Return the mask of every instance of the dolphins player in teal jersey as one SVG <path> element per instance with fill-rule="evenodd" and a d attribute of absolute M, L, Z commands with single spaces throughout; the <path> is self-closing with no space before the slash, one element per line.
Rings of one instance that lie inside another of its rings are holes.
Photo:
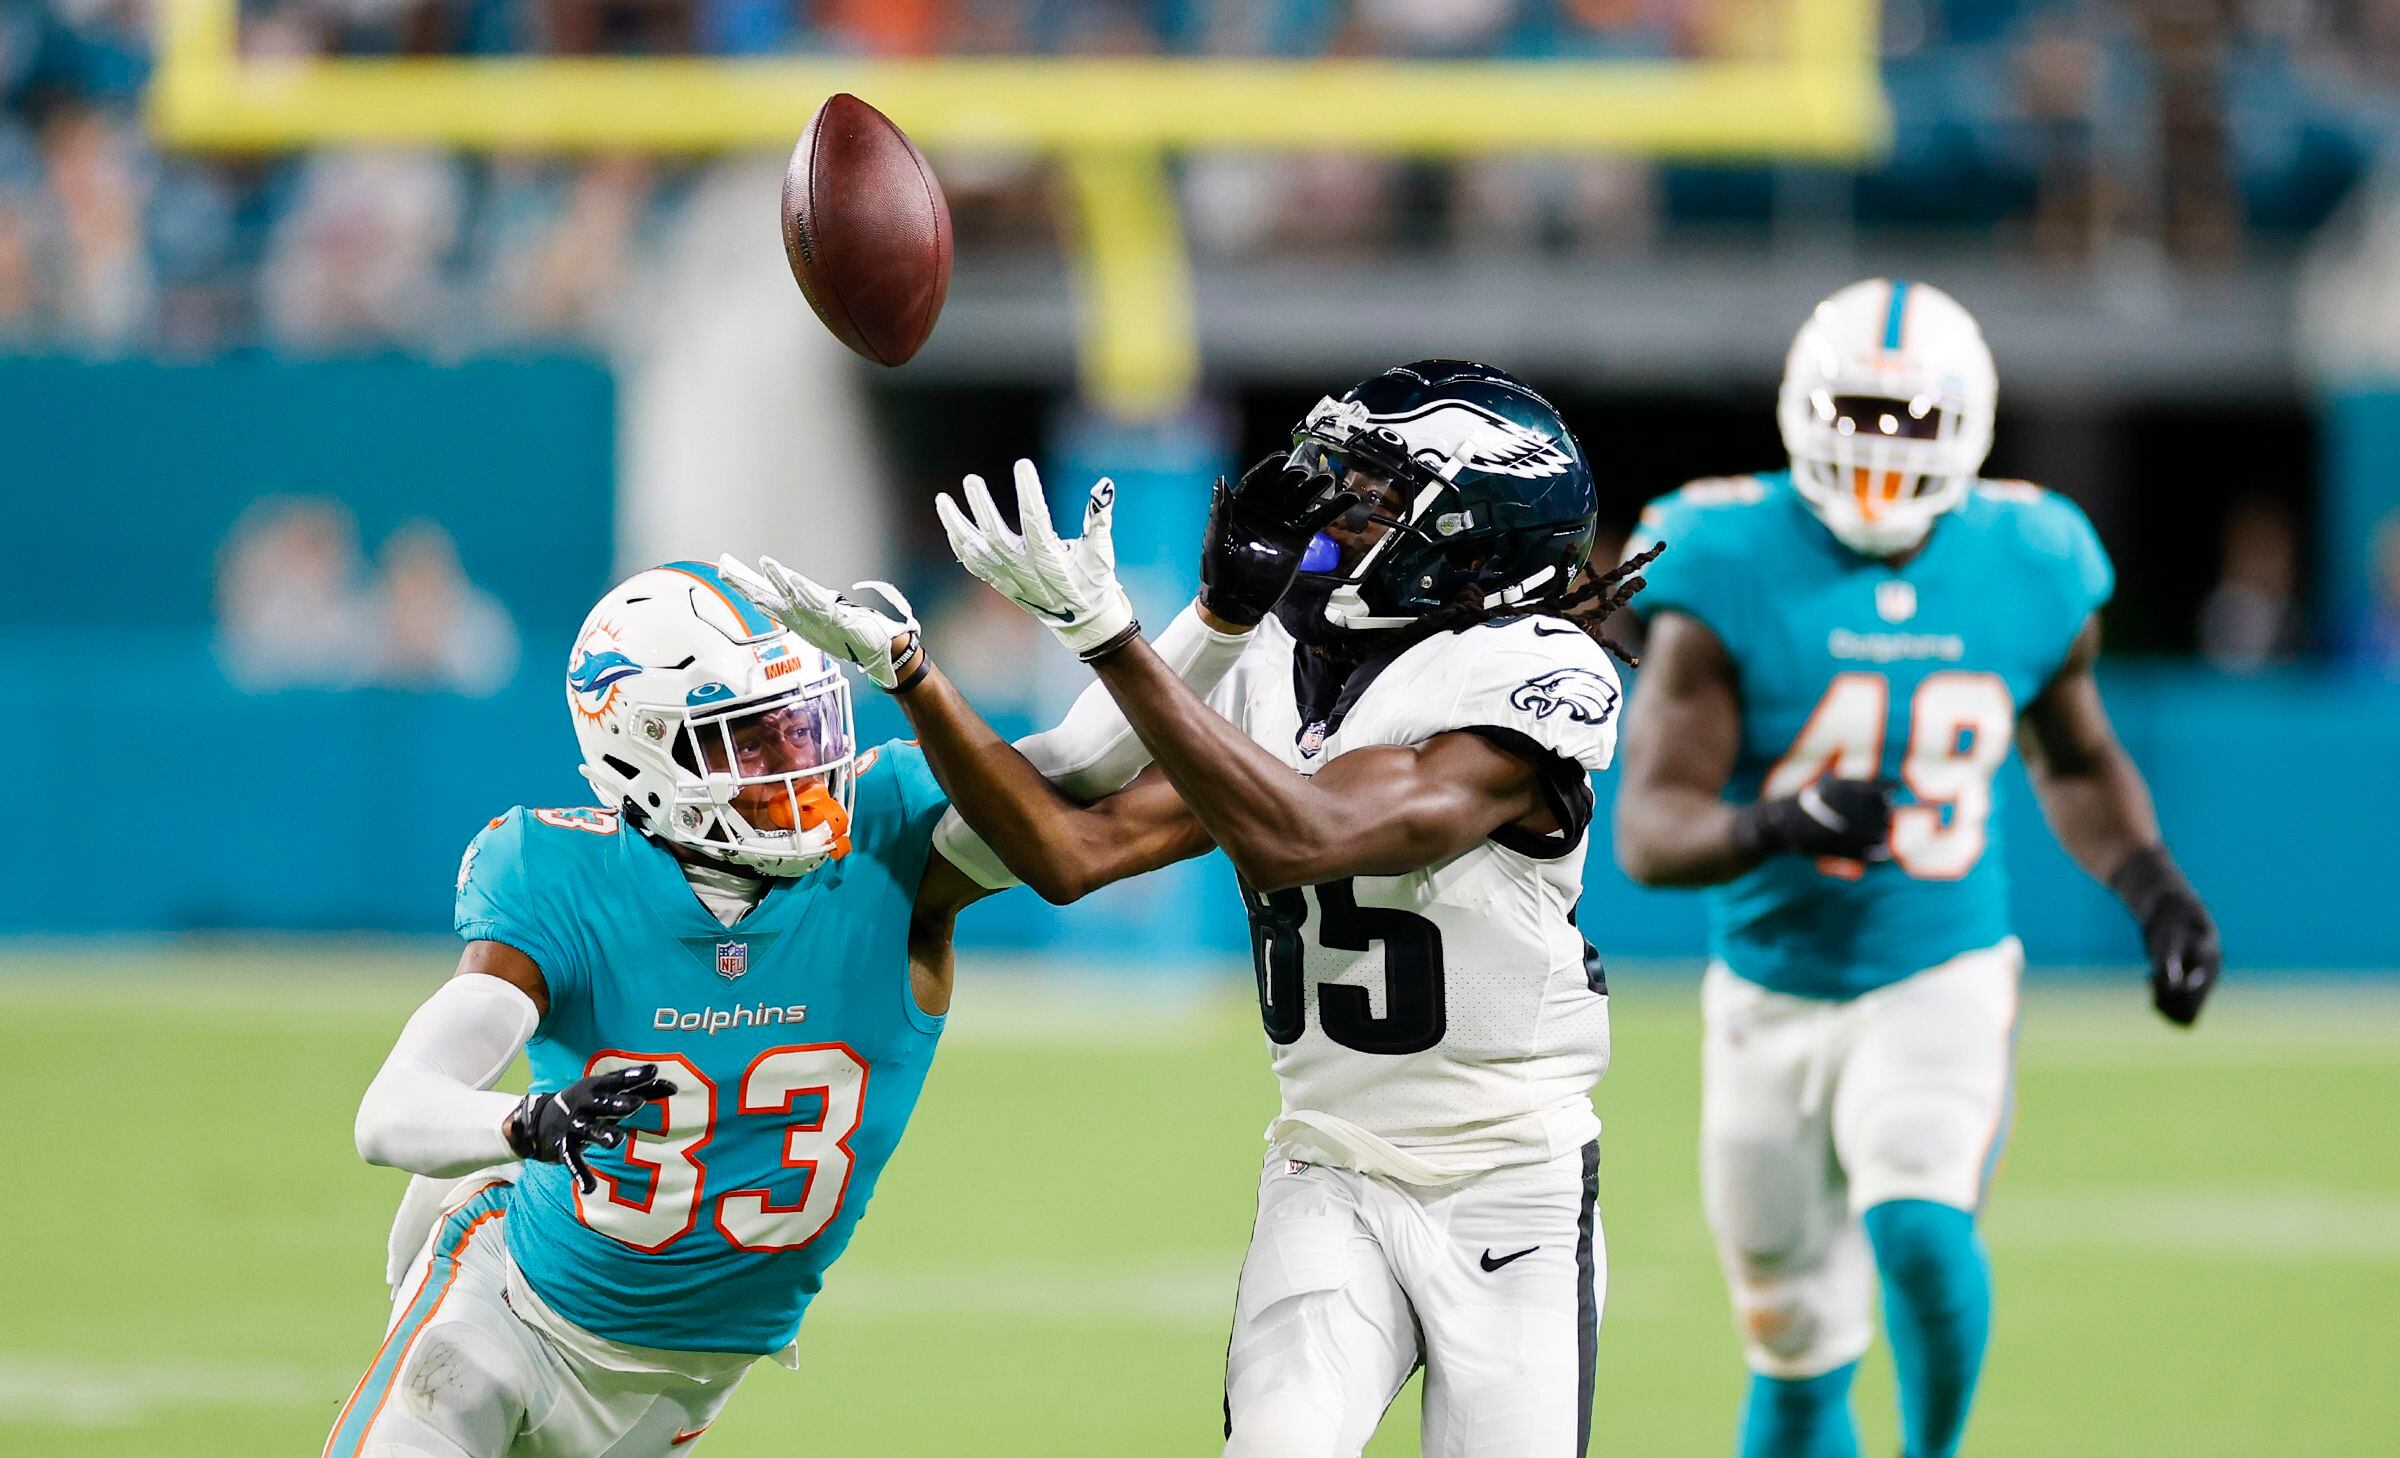
<path fill-rule="evenodd" d="M 1645 885 L 1711 887 L 1712 963 L 1704 984 L 1703 1189 L 1753 1375 L 1741 1431 L 1741 1458 L 1854 1458 L 1859 1449 L 1847 1391 L 1870 1336 L 1876 1277 L 1898 1372 L 1905 1458 L 1947 1458 L 1959 1448 L 1991 1320 L 1989 1272 L 1975 1223 L 2009 1126 L 2020 947 L 2010 929 L 1999 847 L 1995 775 L 2017 740 L 2051 828 L 2080 865 L 2120 895 L 2142 927 L 2157 1010 L 2179 1026 L 2193 1023 L 2220 970 L 2217 934 L 2201 901 L 2165 851 L 2143 779 L 2113 734 L 2092 674 L 2113 569 L 2077 507 L 2035 486 L 1977 479 L 1991 440 L 1997 377 L 1978 325 L 1952 298 L 1922 283 L 1871 279 L 1820 303 L 1791 348 L 1778 408 L 1789 470 L 1690 484 L 1649 509 L 1630 549 L 1673 543 L 1649 574 L 1647 665 L 1631 698 L 1615 837 L 1621 864 Z"/>
<path fill-rule="evenodd" d="M 566 692 L 597 807 L 509 810 L 473 840 L 458 872 L 455 926 L 466 944 L 457 973 L 413 1015 L 361 1104 L 356 1135 L 362 1157 L 419 1174 L 396 1230 L 395 1303 L 385 1339 L 327 1439 L 327 1458 L 657 1457 L 686 1450 L 761 1355 L 790 1355 L 798 1325 L 862 1215 L 922 1088 L 950 1002 L 952 919 L 986 891 L 959 863 L 1028 865 L 1025 833 L 1003 822 L 987 844 L 956 817 L 914 743 L 854 746 L 848 682 L 827 655 L 779 627 L 716 568 L 686 561 L 636 574 L 594 607 L 570 656 Z M 1018 746 L 1063 789 L 1089 799 L 1130 781 L 1147 756 L 1105 695 L 1093 689 L 1057 728 Z M 1093 877 L 1111 881 L 1195 852 L 1190 831 L 1129 826 L 1103 809 L 1082 860 Z M 1166 657 L 1202 693 L 1238 658 L 1246 636 L 1202 627 L 1194 608 L 1161 635 Z M 914 632 L 855 660 L 885 689 L 940 681 Z M 528 1096 L 489 1091 L 521 1049 L 532 1066 Z"/>

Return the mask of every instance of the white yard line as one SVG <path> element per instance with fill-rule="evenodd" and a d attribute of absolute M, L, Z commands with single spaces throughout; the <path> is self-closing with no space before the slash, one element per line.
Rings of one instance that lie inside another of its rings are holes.
<path fill-rule="evenodd" d="M 329 1413 L 356 1380 L 356 1371 L 267 1360 L 161 1360 L 107 1361 L 0 1352 L 0 1424 L 31 1423 L 87 1428 L 134 1426 L 165 1414 L 224 1407 L 286 1407 L 322 1403 Z"/>
<path fill-rule="evenodd" d="M 2400 1195 L 2295 1190 L 2255 1191 L 2205 1187 L 2098 1187 L 2013 1191 L 2003 1182 L 1984 1221 L 1994 1246 L 2002 1250 L 2100 1251 L 2179 1258 L 2200 1257 L 2277 1263 L 2400 1262 Z"/>

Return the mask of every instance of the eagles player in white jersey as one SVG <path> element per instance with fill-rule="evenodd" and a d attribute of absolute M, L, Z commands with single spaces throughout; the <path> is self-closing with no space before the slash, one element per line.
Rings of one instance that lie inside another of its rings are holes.
<path fill-rule="evenodd" d="M 1206 702 L 1169 674 L 1141 636 L 1113 569 L 1110 483 L 1093 489 L 1080 540 L 1056 535 L 1030 464 L 1016 468 L 1022 534 L 1009 528 L 979 477 L 939 509 L 959 559 L 1089 661 L 1157 762 L 1126 790 L 1085 808 L 1055 792 L 941 684 L 907 707 L 931 762 L 967 819 L 1031 825 L 1051 857 L 1026 878 L 1052 900 L 1070 900 L 1108 876 L 1107 845 L 1137 835 L 1175 859 L 1223 847 L 1245 884 L 1263 1021 L 1280 1090 L 1234 1315 L 1225 1386 L 1227 1455 L 1317 1458 L 1358 1454 L 1406 1378 L 1425 1367 L 1424 1453 L 1578 1455 L 1586 1448 L 1604 1262 L 1596 1209 L 1598 1124 L 1589 1098 L 1608 1061 L 1607 997 L 1598 957 L 1575 924 L 1592 802 L 1588 776 L 1612 760 L 1620 683 L 1593 625 L 1638 589 L 1637 561 L 1577 590 L 1594 539 L 1595 487 L 1576 441 L 1547 401 L 1517 379 L 1483 365 L 1433 359 L 1388 371 L 1310 411 L 1289 451 L 1218 491 L 1203 556 L 1201 605 L 1212 630 L 1253 635 L 1235 669 Z M 884 617 L 769 563 L 786 623 L 837 654 L 883 651 L 915 626 Z"/>

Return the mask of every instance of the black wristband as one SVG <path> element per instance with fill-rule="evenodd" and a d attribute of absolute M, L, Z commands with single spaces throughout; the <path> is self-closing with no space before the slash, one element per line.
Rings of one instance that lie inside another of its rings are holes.
<path fill-rule="evenodd" d="M 1080 654 L 1080 660 L 1088 664 L 1095 663 L 1123 648 L 1142 634 L 1141 626 L 1137 620 L 1133 620 L 1121 631 L 1097 646 Z"/>
<path fill-rule="evenodd" d="M 1736 808 L 1732 827 L 1733 841 L 1737 857 L 1747 864 L 1756 864 L 1788 849 L 1788 841 L 1775 819 L 1776 801 L 1754 801 Z"/>
<path fill-rule="evenodd" d="M 930 671 L 932 663 L 929 653 L 924 649 L 921 637 L 913 637 L 901 660 L 895 664 L 896 682 L 888 692 L 895 696 L 906 693 L 921 683 Z"/>
<path fill-rule="evenodd" d="M 2131 852 L 2108 877 L 2107 886 L 2121 900 L 2137 919 L 2146 923 L 2158 906 L 2171 895 L 2198 903 L 2198 894 L 2162 845 L 2153 845 Z"/>
<path fill-rule="evenodd" d="M 529 1107 L 540 1096 L 527 1095 L 503 1121 L 502 1135 L 511 1150 L 520 1160 L 534 1157 L 530 1133 L 526 1126 Z"/>

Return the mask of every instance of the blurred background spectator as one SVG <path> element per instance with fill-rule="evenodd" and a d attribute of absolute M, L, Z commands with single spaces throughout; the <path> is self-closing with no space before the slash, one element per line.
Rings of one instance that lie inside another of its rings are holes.
<path fill-rule="evenodd" d="M 449 533 L 435 523 L 419 521 L 400 527 L 381 548 L 375 595 L 377 615 L 375 674 L 379 683 L 398 688 L 451 691 L 477 696 L 492 694 L 510 681 L 518 662 L 518 637 L 512 620 L 499 601 L 467 580 Z"/>
<path fill-rule="evenodd" d="M 131 122 L 147 59 L 147 5 L 137 0 L 3 0 L 0 35 L 0 338 L 108 352 L 153 345 L 185 353 L 261 341 L 320 351 L 402 345 L 473 348 L 597 331 L 656 210 L 676 205 L 678 163 L 493 161 L 418 154 L 322 154 L 299 160 L 178 161 L 154 157 Z M 2358 0 L 1897 0 L 1885 9 L 1886 76 L 1901 113 L 1891 155 L 1873 168 L 1797 188 L 1814 222 L 1871 229 L 1976 230 L 2062 260 L 2151 247 L 2203 264 L 2288 246 L 2338 206 L 2393 125 L 2400 33 L 2393 6 Z M 1780 0 L 1152 0 L 1147 3 L 759 0 L 253 0 L 243 6 L 242 46 L 254 54 L 944 52 L 1493 58 L 1752 57 L 1784 44 Z M 1184 176 L 1196 240 L 1219 255 L 1322 254 L 1324 250 L 1647 250 L 1670 237 L 1787 222 L 1796 178 L 1601 159 L 1484 158 L 1452 163 L 1206 154 Z M 943 159 L 964 246 L 1048 242 L 1048 168 L 1018 157 Z"/>
<path fill-rule="evenodd" d="M 263 498 L 245 512 L 221 549 L 218 594 L 219 659 L 231 680 L 249 689 L 384 687 L 489 695 L 512 680 L 520 651 L 514 620 L 496 598 L 467 580 L 450 533 L 431 521 L 409 521 L 382 543 L 373 580 L 368 580 L 355 520 L 347 509 L 329 497 Z"/>
<path fill-rule="evenodd" d="M 2347 626 L 2346 645 L 2350 661 L 2365 672 L 2400 682 L 2400 510 L 2385 516 L 2375 532 L 2369 595 Z"/>
<path fill-rule="evenodd" d="M 245 512 L 220 550 L 218 609 L 220 658 L 230 678 L 249 689 L 353 687 L 371 681 L 376 654 L 374 613 L 366 593 L 355 519 L 330 498 L 260 499 Z"/>
<path fill-rule="evenodd" d="M 2271 498 L 2251 497 L 2240 502 L 2225 523 L 2220 577 L 2203 605 L 2199 630 L 2201 650 L 2210 663 L 2229 672 L 2250 673 L 2297 656 L 2303 645 L 2302 615 L 2298 595 L 2298 546 L 2289 510 Z"/>

